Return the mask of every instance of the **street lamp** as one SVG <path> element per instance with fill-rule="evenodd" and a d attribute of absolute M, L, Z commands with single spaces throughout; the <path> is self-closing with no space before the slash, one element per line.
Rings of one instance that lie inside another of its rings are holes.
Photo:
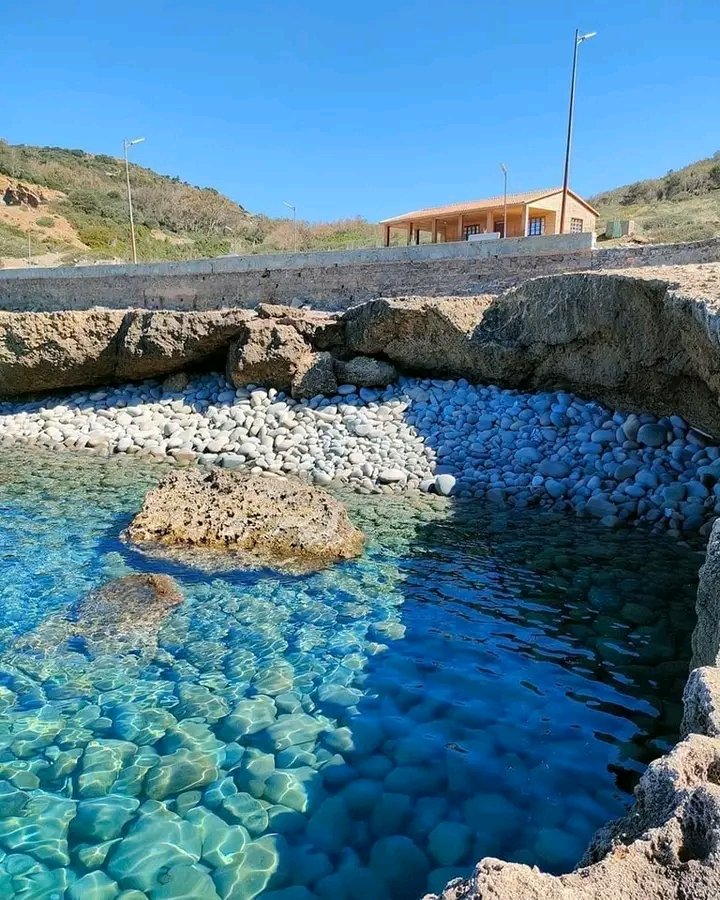
<path fill-rule="evenodd" d="M 508 174 L 508 170 L 505 164 L 501 162 L 500 168 L 504 176 L 504 194 L 503 217 L 503 238 L 507 238 L 507 192 Z"/>
<path fill-rule="evenodd" d="M 294 252 L 297 252 L 297 229 L 296 210 L 296 206 L 288 202 L 283 201 L 283 205 L 287 207 L 292 210 L 293 216 L 293 248 Z"/>
<path fill-rule="evenodd" d="M 578 49 L 581 43 L 594 37 L 598 33 L 592 32 L 581 35 L 577 28 L 575 32 L 570 95 L 567 137 L 564 172 L 561 212 L 560 217 L 560 234 L 565 232 L 565 216 L 568 188 L 572 133 L 574 113 L 575 93 Z"/>
<path fill-rule="evenodd" d="M 126 174 L 127 192 L 128 197 L 129 215 L 133 263 L 137 264 L 137 256 L 135 235 L 130 178 L 128 156 L 128 151 L 131 146 L 138 144 L 144 141 L 144 137 L 133 139 L 124 139 L 123 144 Z"/>

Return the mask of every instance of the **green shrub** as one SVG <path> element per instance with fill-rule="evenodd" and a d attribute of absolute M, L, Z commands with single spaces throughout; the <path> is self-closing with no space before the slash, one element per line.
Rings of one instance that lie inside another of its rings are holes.
<path fill-rule="evenodd" d="M 53 227 L 55 223 L 55 219 L 51 216 L 44 216 L 36 219 L 36 224 L 41 227 Z"/>

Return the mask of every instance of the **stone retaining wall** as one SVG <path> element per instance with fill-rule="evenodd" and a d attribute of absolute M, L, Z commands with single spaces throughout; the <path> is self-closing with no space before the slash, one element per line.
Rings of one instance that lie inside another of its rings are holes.
<path fill-rule="evenodd" d="M 0 271 L 0 309 L 12 311 L 41 311 L 87 309 L 94 307 L 199 310 L 255 306 L 260 302 L 303 304 L 330 310 L 344 309 L 375 297 L 472 295 L 499 291 L 536 276 L 584 270 L 714 261 L 720 259 L 720 239 L 690 244 L 595 249 L 593 234 L 582 234 L 512 239 L 506 241 L 455 243 L 369 250 L 222 258 L 185 263 L 106 266 L 48 269 L 20 269 Z"/>

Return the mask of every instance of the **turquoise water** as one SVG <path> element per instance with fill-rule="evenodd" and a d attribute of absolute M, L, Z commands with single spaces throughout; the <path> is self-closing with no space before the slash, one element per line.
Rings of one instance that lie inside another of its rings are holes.
<path fill-rule="evenodd" d="M 0 892 L 1 898 L 169 898 L 412 899 L 468 871 L 485 854 L 531 863 L 556 872 L 573 867 L 596 827 L 623 812 L 642 766 L 673 743 L 679 722 L 700 550 L 634 530 L 618 533 L 556 516 L 507 512 L 483 504 L 349 496 L 350 513 L 371 538 L 364 558 L 313 575 L 293 576 L 261 571 L 205 572 L 143 556 L 118 539 L 145 491 L 165 471 L 124 461 L 5 453 L 0 459 Z M 49 640 L 46 621 L 67 615 L 87 592 L 119 574 L 166 571 L 180 582 L 186 601 L 163 623 L 156 654 L 115 654 L 112 635 L 93 652 L 77 639 L 68 646 Z"/>

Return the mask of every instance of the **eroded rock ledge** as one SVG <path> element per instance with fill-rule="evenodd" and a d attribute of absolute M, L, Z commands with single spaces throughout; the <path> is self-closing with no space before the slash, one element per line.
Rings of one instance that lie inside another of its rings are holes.
<path fill-rule="evenodd" d="M 533 280 L 496 297 L 376 299 L 338 315 L 262 304 L 257 311 L 167 312 L 93 310 L 52 313 L 0 313 L 0 392 L 7 396 L 59 388 L 159 377 L 185 369 L 224 362 L 234 384 L 261 383 L 304 397 L 333 392 L 344 382 L 370 386 L 388 384 L 397 370 L 454 377 L 518 388 L 564 387 L 614 406 L 640 408 L 659 415 L 678 413 L 699 428 L 720 436 L 720 374 L 719 357 L 720 263 L 621 272 L 556 275 Z"/>

